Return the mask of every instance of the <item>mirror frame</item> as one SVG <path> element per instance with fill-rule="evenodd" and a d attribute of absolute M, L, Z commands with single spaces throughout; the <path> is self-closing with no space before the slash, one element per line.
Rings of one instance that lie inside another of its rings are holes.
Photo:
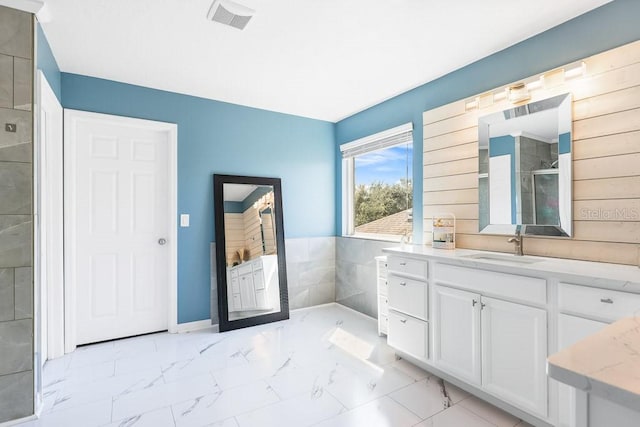
<path fill-rule="evenodd" d="M 552 111 L 557 110 L 559 120 L 565 120 L 569 130 L 569 156 L 568 165 L 561 168 L 560 156 L 556 161 L 558 165 L 559 181 L 559 199 L 562 198 L 562 185 L 561 178 L 565 177 L 564 185 L 568 192 L 567 196 L 569 200 L 559 201 L 559 203 L 564 203 L 566 221 L 562 221 L 563 217 L 560 218 L 559 224 L 548 225 L 524 223 L 498 224 L 489 222 L 483 229 L 479 227 L 478 232 L 482 234 L 510 235 L 520 232 L 524 235 L 558 238 L 571 238 L 573 231 L 573 175 L 572 171 L 573 145 L 573 93 L 567 92 L 536 100 L 509 106 L 503 110 L 496 111 L 487 115 L 478 117 L 478 152 L 480 153 L 483 139 L 487 141 L 487 149 L 490 136 L 490 126 L 501 123 L 522 115 L 517 113 L 524 111 L 527 116 L 544 111 Z M 552 108 L 540 108 L 543 104 L 553 100 L 559 100 L 559 104 Z M 482 199 L 480 192 L 480 172 L 478 178 L 478 209 L 480 214 Z M 487 176 L 491 180 L 491 173 L 488 169 Z M 486 207 L 490 212 L 490 204 Z M 532 192 L 534 184 L 532 180 Z M 478 161 L 480 166 L 481 157 Z M 563 106 L 567 110 L 562 110 Z M 534 111 L 530 111 L 533 107 Z"/>
<path fill-rule="evenodd" d="M 281 182 L 280 178 L 253 177 L 245 176 L 213 174 L 213 187 L 215 226 L 216 265 L 217 290 L 219 318 L 219 331 L 222 332 L 284 320 L 289 318 L 289 308 L 283 221 Z M 227 274 L 225 226 L 224 213 L 224 196 L 223 191 L 224 185 L 230 183 L 269 186 L 273 186 L 275 217 L 277 258 L 280 302 L 280 311 L 256 316 L 233 320 L 229 320 L 227 293 Z"/>

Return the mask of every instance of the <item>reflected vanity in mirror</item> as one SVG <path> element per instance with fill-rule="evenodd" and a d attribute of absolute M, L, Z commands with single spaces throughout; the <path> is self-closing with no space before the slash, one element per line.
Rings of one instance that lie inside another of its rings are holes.
<path fill-rule="evenodd" d="M 514 234 L 519 227 L 521 234 L 570 237 L 572 232 L 572 178 L 571 137 L 572 115 L 570 94 L 563 94 L 554 97 L 515 107 L 479 118 L 478 126 L 479 138 L 479 228 L 481 233 L 504 234 Z"/>
<path fill-rule="evenodd" d="M 280 320 L 289 319 L 289 315 L 282 208 L 281 182 L 279 178 L 269 178 L 222 175 L 214 174 L 214 200 L 215 222 L 219 325 L 221 332 Z"/>

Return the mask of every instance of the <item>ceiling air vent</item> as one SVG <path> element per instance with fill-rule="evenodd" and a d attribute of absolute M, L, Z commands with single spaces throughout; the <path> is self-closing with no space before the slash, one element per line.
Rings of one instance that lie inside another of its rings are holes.
<path fill-rule="evenodd" d="M 207 15 L 207 18 L 212 21 L 231 26 L 240 30 L 244 29 L 247 24 L 254 14 L 254 10 L 229 0 L 214 0 Z"/>

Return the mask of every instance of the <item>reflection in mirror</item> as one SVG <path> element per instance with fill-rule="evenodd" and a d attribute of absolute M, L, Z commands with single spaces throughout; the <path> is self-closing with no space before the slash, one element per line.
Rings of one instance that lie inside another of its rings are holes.
<path fill-rule="evenodd" d="M 479 118 L 479 173 L 478 177 L 479 215 L 479 228 L 482 233 L 513 234 L 520 225 L 522 234 L 531 234 L 567 237 L 571 235 L 572 222 L 571 125 L 571 94 L 564 94 L 547 99 L 530 103 Z"/>
<path fill-rule="evenodd" d="M 216 238 L 218 290 L 220 321 L 220 331 L 239 328 L 288 318 L 288 310 L 283 232 L 282 223 L 280 180 L 273 178 L 244 177 L 223 175 L 214 175 L 214 195 L 216 218 Z"/>

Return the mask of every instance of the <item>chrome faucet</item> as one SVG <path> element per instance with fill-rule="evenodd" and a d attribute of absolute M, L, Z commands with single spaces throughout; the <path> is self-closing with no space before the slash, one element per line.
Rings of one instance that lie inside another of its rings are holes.
<path fill-rule="evenodd" d="M 516 232 L 515 236 L 508 239 L 508 243 L 514 243 L 515 246 L 514 251 L 514 255 L 519 256 L 523 256 L 523 238 L 521 234 L 521 230 L 519 225 L 516 228 Z"/>

